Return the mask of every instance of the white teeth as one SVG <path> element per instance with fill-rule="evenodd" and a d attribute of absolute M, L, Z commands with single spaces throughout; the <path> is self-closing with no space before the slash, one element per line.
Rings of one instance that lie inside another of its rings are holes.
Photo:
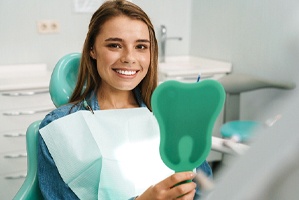
<path fill-rule="evenodd" d="M 116 72 L 124 75 L 132 75 L 136 74 L 136 71 L 132 71 L 120 70 L 116 70 Z"/>

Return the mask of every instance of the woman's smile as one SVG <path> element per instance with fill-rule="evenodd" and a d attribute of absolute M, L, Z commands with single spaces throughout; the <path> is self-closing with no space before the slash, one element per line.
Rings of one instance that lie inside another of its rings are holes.
<path fill-rule="evenodd" d="M 127 70 L 115 69 L 114 71 L 121 75 L 130 76 L 136 75 L 135 74 L 139 71 L 133 70 Z"/>

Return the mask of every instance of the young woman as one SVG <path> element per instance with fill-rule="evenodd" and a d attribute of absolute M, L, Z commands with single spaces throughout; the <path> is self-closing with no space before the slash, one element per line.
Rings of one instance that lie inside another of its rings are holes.
<path fill-rule="evenodd" d="M 93 111 L 101 110 L 122 109 L 144 107 L 151 111 L 151 105 L 150 100 L 153 92 L 157 85 L 158 48 L 153 26 L 150 20 L 144 11 L 132 3 L 121 0 L 116 0 L 112 1 L 106 1 L 92 16 L 83 49 L 77 84 L 69 103 L 49 113 L 41 123 L 40 130 L 60 118 L 73 114 L 78 111 L 90 109 Z M 39 140 L 38 169 L 38 178 L 41 191 L 45 199 L 78 199 L 78 197 L 71 187 L 65 183 L 48 148 L 47 144 L 40 133 Z M 152 186 L 148 185 L 144 192 L 131 197 L 131 199 L 148 199 L 152 200 L 159 199 L 192 199 L 196 198 L 196 184 L 192 182 L 177 185 L 184 181 L 193 179 L 195 175 L 193 172 L 179 172 L 171 175 Z M 211 175 L 211 169 L 205 161 L 200 167 L 207 175 Z"/>

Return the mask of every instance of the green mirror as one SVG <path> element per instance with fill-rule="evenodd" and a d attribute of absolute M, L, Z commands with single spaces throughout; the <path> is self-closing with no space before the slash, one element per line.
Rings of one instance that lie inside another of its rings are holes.
<path fill-rule="evenodd" d="M 186 83 L 175 81 L 167 81 L 159 85 L 154 92 L 151 100 L 153 113 L 157 120 L 160 128 L 160 154 L 163 161 L 168 167 L 176 172 L 187 171 L 191 171 L 200 165 L 205 160 L 209 153 L 211 148 L 212 129 L 217 118 L 223 107 L 225 99 L 225 92 L 221 84 L 214 80 L 204 80 L 196 83 Z"/>

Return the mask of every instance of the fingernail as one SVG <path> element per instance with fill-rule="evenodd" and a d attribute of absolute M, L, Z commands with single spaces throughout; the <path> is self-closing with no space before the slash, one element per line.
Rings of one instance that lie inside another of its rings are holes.
<path fill-rule="evenodd" d="M 193 172 L 191 173 L 190 174 L 191 178 L 194 178 L 197 174 Z"/>

